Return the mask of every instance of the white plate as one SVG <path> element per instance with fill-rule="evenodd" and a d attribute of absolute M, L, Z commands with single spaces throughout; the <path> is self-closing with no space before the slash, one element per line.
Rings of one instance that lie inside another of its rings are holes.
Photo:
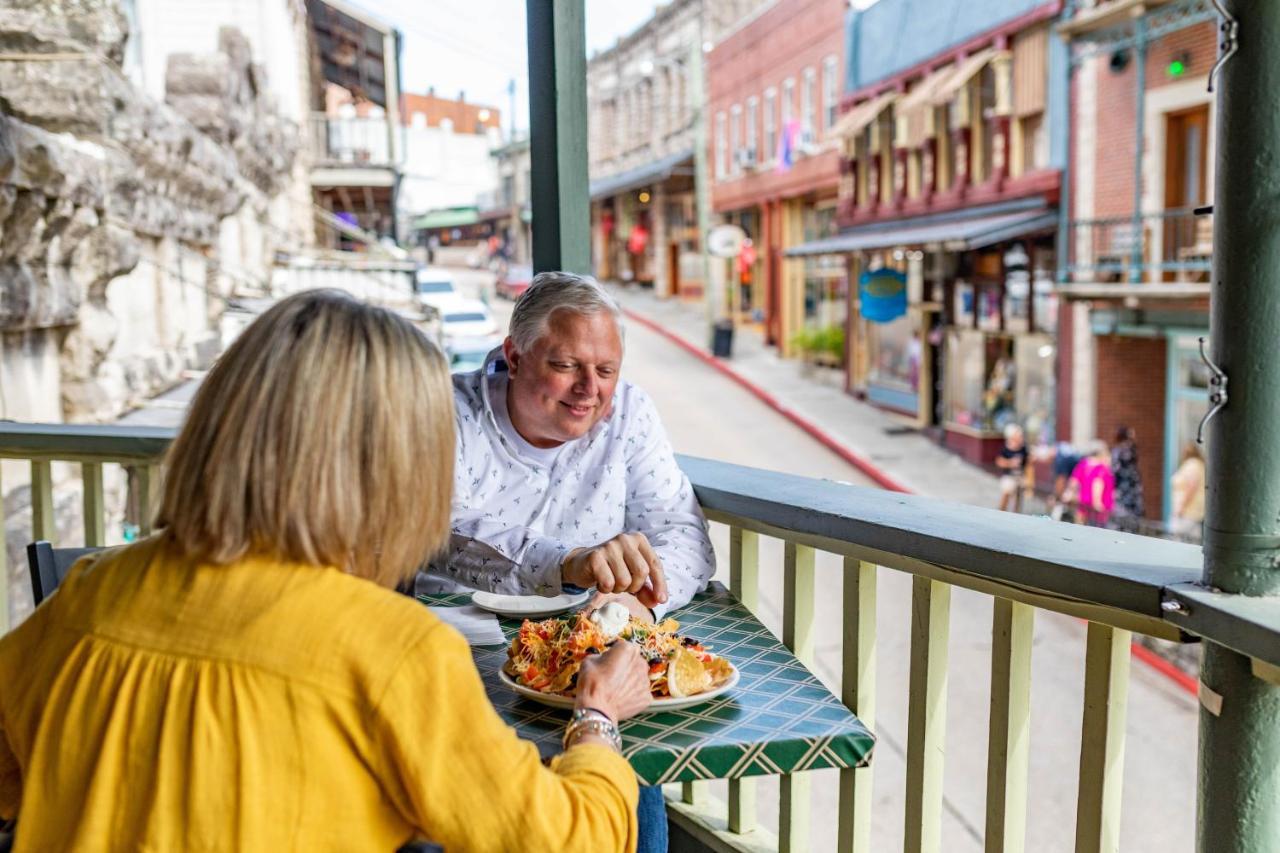
<path fill-rule="evenodd" d="M 727 681 L 713 690 L 687 697 L 669 697 L 654 699 L 644 713 L 650 713 L 682 709 L 705 702 L 720 696 L 735 687 L 739 680 L 739 673 L 735 666 Z M 499 671 L 499 677 L 503 685 L 514 692 L 524 697 L 548 706 L 560 708 L 573 708 L 575 700 L 571 697 L 545 693 L 519 684 L 504 671 Z"/>
<path fill-rule="evenodd" d="M 555 597 L 502 595 L 483 591 L 478 591 L 472 594 L 472 601 L 476 606 L 501 616 L 517 618 L 521 617 L 528 618 L 548 617 L 586 604 L 591 599 L 591 590 L 576 594 L 562 594 Z"/>

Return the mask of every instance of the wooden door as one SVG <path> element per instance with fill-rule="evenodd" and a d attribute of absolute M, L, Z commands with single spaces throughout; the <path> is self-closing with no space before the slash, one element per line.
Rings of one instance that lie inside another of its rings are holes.
<path fill-rule="evenodd" d="M 1208 105 L 1202 105 L 1191 109 L 1169 114 L 1166 119 L 1165 186 L 1164 206 L 1166 211 L 1187 210 L 1206 204 L 1207 188 L 1209 114 Z M 1163 238 L 1162 259 L 1166 264 L 1176 265 L 1188 263 L 1208 250 L 1206 244 L 1211 237 L 1209 217 L 1195 217 L 1188 214 L 1167 217 L 1163 223 Z M 1165 279 L 1171 280 L 1173 275 L 1166 272 Z"/>

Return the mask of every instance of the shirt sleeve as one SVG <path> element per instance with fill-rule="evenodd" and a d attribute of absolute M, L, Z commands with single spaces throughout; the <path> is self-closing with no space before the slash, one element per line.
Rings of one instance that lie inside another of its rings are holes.
<path fill-rule="evenodd" d="M 688 479 L 676 462 L 673 450 L 652 402 L 641 390 L 633 389 L 636 402 L 632 428 L 638 431 L 635 446 L 627 461 L 628 476 L 625 526 L 627 531 L 643 533 L 661 560 L 668 584 L 668 601 L 654 609 L 659 620 L 668 612 L 688 604 L 693 596 L 706 588 L 715 571 L 715 556 L 708 533 L 707 523 Z"/>
<path fill-rule="evenodd" d="M 473 445 L 471 434 L 475 424 L 459 422 L 456 432 L 456 453 L 451 511 L 451 532 L 447 553 L 432 561 L 427 570 L 429 574 L 441 576 L 473 588 L 511 595 L 559 595 L 562 591 L 561 572 L 563 561 L 571 549 L 560 541 L 543 535 L 531 528 L 507 522 L 476 498 L 472 475 L 495 463 L 491 457 L 483 458 L 484 451 Z"/>
<path fill-rule="evenodd" d="M 450 627 L 438 624 L 406 652 L 377 707 L 377 754 L 383 765 L 383 783 L 397 807 L 427 838 L 449 850 L 542 850 L 587 851 L 636 849 L 638 782 L 628 762 L 607 746 L 576 745 L 544 766 L 533 743 L 522 740 L 503 722 L 489 702 L 465 641 Z"/>

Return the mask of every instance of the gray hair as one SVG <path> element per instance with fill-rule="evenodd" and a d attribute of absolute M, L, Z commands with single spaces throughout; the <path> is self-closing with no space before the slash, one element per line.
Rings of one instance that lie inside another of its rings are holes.
<path fill-rule="evenodd" d="M 621 311 L 617 303 L 594 278 L 563 271 L 551 271 L 537 274 L 529 286 L 516 302 L 510 322 L 509 333 L 517 352 L 528 352 L 535 342 L 546 333 L 551 314 L 562 310 L 584 315 L 606 312 L 613 318 L 621 338 L 624 332 Z"/>

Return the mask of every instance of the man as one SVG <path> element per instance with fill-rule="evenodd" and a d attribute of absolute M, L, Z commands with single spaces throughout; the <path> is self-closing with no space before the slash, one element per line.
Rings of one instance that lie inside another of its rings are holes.
<path fill-rule="evenodd" d="M 595 588 L 592 608 L 616 599 L 641 619 L 655 621 L 701 592 L 714 573 L 714 558 L 705 521 L 687 478 L 678 466 L 652 401 L 637 387 L 620 379 L 623 345 L 619 308 L 594 280 L 564 272 L 540 273 L 517 302 L 501 352 L 494 350 L 479 371 L 454 375 L 458 429 L 450 547 L 446 562 L 431 570 L 466 585 L 499 593 L 555 595 L 567 587 Z M 665 808 L 660 787 L 641 788 L 639 853 L 667 849 Z"/>
<path fill-rule="evenodd" d="M 689 482 L 678 466 L 651 399 L 637 387 L 620 379 L 623 345 L 618 307 L 595 281 L 568 273 L 540 273 L 515 306 L 509 336 L 478 371 L 454 375 L 458 430 L 450 551 L 446 562 L 432 570 L 467 586 L 507 594 L 558 595 L 566 585 L 598 590 L 593 606 L 617 599 L 640 618 L 653 619 L 683 605 L 704 588 L 714 572 L 714 558 L 704 520 Z"/>

